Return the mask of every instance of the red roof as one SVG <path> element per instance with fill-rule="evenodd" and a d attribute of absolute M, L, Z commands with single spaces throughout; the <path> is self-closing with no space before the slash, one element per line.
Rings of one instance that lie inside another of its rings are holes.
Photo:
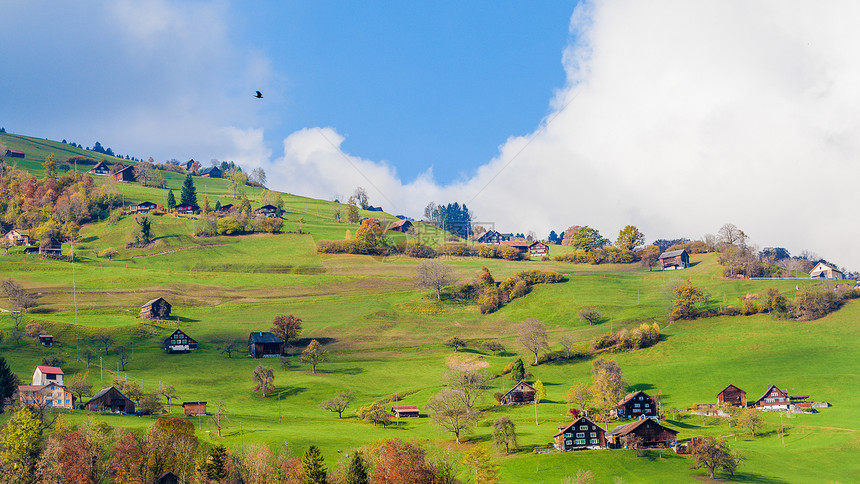
<path fill-rule="evenodd" d="M 40 366 L 35 367 L 43 373 L 60 374 L 64 374 L 61 368 L 57 367 L 48 366 L 44 366 L 40 365 Z"/>
<path fill-rule="evenodd" d="M 411 406 L 393 406 L 392 409 L 393 413 L 394 412 L 415 411 L 416 413 L 418 411 L 418 407 L 413 405 Z"/>
<path fill-rule="evenodd" d="M 42 338 L 46 337 L 51 338 L 53 338 L 53 335 L 47 334 L 40 334 L 39 337 Z"/>
<path fill-rule="evenodd" d="M 518 247 L 527 248 L 531 245 L 529 242 L 525 241 L 502 241 L 501 244 L 513 247 Z"/>

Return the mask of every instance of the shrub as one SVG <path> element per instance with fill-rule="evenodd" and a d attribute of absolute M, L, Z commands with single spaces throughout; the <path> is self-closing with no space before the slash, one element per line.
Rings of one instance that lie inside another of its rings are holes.
<path fill-rule="evenodd" d="M 424 259 L 435 258 L 437 255 L 436 250 L 431 247 L 424 244 L 417 244 L 406 248 L 405 254 L 410 257 L 417 258 L 426 258 Z"/>
<path fill-rule="evenodd" d="M 758 313 L 760 309 L 758 305 L 755 300 L 751 299 L 745 299 L 741 309 L 741 313 L 746 316 L 751 315 Z"/>
<path fill-rule="evenodd" d="M 218 235 L 231 235 L 243 232 L 243 227 L 235 217 L 227 216 L 217 220 L 216 224 L 217 230 Z"/>
<path fill-rule="evenodd" d="M 458 242 L 453 242 L 451 243 L 446 243 L 442 245 L 437 249 L 437 253 L 441 255 L 454 256 L 463 256 L 463 257 L 475 255 L 475 251 L 469 244 Z"/>
<path fill-rule="evenodd" d="M 526 295 L 528 291 L 528 286 L 525 281 L 520 280 L 515 283 L 513 288 L 510 294 L 511 299 L 519 297 L 522 297 Z"/>
<path fill-rule="evenodd" d="M 492 244 L 477 244 L 475 247 L 475 252 L 479 257 L 490 258 L 498 258 L 497 246 Z"/>
<path fill-rule="evenodd" d="M 499 291 L 495 288 L 485 288 L 478 297 L 479 308 L 482 314 L 486 314 L 494 312 L 501 306 L 501 301 L 499 297 Z"/>
<path fill-rule="evenodd" d="M 498 257 L 507 260 L 514 261 L 522 259 L 522 254 L 516 249 L 512 247 L 508 246 L 499 246 L 497 250 Z"/>
<path fill-rule="evenodd" d="M 807 286 L 798 291 L 792 306 L 796 317 L 800 320 L 812 320 L 820 318 L 838 309 L 842 303 L 835 291 L 825 285 L 817 285 L 813 286 Z"/>

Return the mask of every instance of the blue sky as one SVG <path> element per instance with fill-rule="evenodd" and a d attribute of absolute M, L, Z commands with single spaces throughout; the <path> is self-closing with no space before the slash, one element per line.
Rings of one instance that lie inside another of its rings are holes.
<path fill-rule="evenodd" d="M 478 220 L 503 231 L 547 233 L 574 225 L 590 225 L 612 240 L 626 224 L 638 225 L 648 239 L 703 236 L 733 222 L 761 247 L 782 246 L 797 254 L 806 248 L 855 271 L 860 265 L 851 181 L 860 177 L 860 64 L 860 3 L 849 1 L 692 2 L 681 0 L 583 0 L 579 2 L 464 2 L 416 8 L 393 2 L 273 2 L 132 0 L 4 1 L 3 76 L 0 85 L 0 125 L 13 132 L 92 145 L 96 140 L 122 154 L 167 159 L 229 160 L 266 170 L 271 188 L 324 199 L 343 198 L 360 185 L 368 190 L 371 203 L 394 213 L 420 217 L 427 203 L 466 202 Z M 250 97 L 257 88 L 266 96 L 261 101 Z"/>

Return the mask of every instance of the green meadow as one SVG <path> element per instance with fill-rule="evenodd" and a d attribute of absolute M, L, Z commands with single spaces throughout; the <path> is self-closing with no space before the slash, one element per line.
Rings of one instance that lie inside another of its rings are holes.
<path fill-rule="evenodd" d="M 321 447 L 330 468 L 347 451 L 376 441 L 396 437 L 441 446 L 459 453 L 475 445 L 492 448 L 491 421 L 505 414 L 516 422 L 520 449 L 509 456 L 493 448 L 505 482 L 556 483 L 584 468 L 595 473 L 599 482 L 687 482 L 707 479 L 707 471 L 690 469 L 691 458 L 653 449 L 639 457 L 629 449 L 537 455 L 531 451 L 548 446 L 559 425 L 569 422 L 564 396 L 571 384 L 590 381 L 592 357 L 555 360 L 535 366 L 517 343 L 516 324 L 533 317 L 546 323 L 554 351 L 563 335 L 573 335 L 580 351 L 606 332 L 657 322 L 663 335 L 655 347 L 601 355 L 618 361 L 631 388 L 661 394 L 664 410 L 716 402 L 716 394 L 731 382 L 745 390 L 753 401 L 771 384 L 833 405 L 810 415 L 767 414 L 761 436 L 739 434 L 723 420 L 684 414 L 667 422 L 683 441 L 702 434 L 724 437 L 747 457 L 733 479 L 742 482 L 858 482 L 860 476 L 860 376 L 860 302 L 854 300 L 829 316 L 812 322 L 776 321 L 765 315 L 714 318 L 668 323 L 673 287 L 688 279 L 707 293 L 710 307 L 740 306 L 740 297 L 775 287 L 790 298 L 810 280 L 754 281 L 721 278 L 716 254 L 695 255 L 688 270 L 659 272 L 633 265 L 578 265 L 549 261 L 510 261 L 473 258 L 443 258 L 461 280 L 473 279 L 484 265 L 498 281 L 525 269 L 557 270 L 567 276 L 563 283 L 534 286 L 529 294 L 483 316 L 474 304 L 435 300 L 435 293 L 415 287 L 416 258 L 316 254 L 316 242 L 356 233 L 357 225 L 335 222 L 335 203 L 282 193 L 286 206 L 284 234 L 201 238 L 191 236 L 195 219 L 170 215 L 153 217 L 154 243 L 143 249 L 124 248 L 135 221 L 126 216 L 113 226 L 104 221 L 83 226 L 73 263 L 23 255 L 18 248 L 0 256 L 0 278 L 13 278 L 38 295 L 39 306 L 26 317 L 45 326 L 58 342 L 45 348 L 25 337 L 16 345 L 8 336 L 13 319 L 0 313 L 0 329 L 6 332 L 0 351 L 24 382 L 30 379 L 35 365 L 51 355 L 63 358 L 65 375 L 86 374 L 96 392 L 116 378 L 137 381 L 149 392 L 161 383 L 173 385 L 183 401 L 226 402 L 230 420 L 220 440 L 208 417 L 190 417 L 204 443 L 222 442 L 236 450 L 260 442 L 299 455 L 311 444 Z M 529 371 L 547 387 L 547 398 L 537 406 L 505 407 L 493 405 L 492 393 L 506 391 L 515 383 L 506 375 L 495 377 L 480 405 L 484 418 L 459 444 L 432 425 L 424 406 L 441 388 L 441 377 L 451 363 L 471 364 L 495 375 L 519 355 Z M 284 370 L 277 360 L 253 360 L 240 350 L 251 331 L 268 331 L 275 316 L 286 314 L 302 317 L 302 338 L 288 349 L 290 365 Z M 383 429 L 357 419 L 355 408 L 399 394 L 401 405 L 419 405 L 423 418 L 401 420 Z M 156 417 L 116 416 L 77 411 L 66 415 L 73 424 L 95 417 L 117 427 L 144 430 Z M 99 178 L 95 182 L 115 185 L 131 201 L 165 202 L 167 191 Z M 200 201 L 235 203 L 226 180 L 195 179 Z M 159 342 L 178 326 L 201 345 L 190 354 L 164 354 Z M 160 295 L 172 303 L 174 320 L 155 322 L 136 318 L 141 304 Z M 261 363 L 275 368 L 275 392 L 265 399 L 253 391 L 252 370 Z M 329 354 L 314 374 L 297 356 L 311 338 L 323 341 Z M 103 352 L 94 339 L 99 333 L 110 333 L 115 343 L 134 349 L 125 371 L 119 371 L 117 351 Z M 343 419 L 318 408 L 320 402 L 344 390 L 356 393 Z M 576 316 L 582 307 L 596 305 L 606 317 L 602 323 L 590 327 Z M 16 143 L 49 144 L 33 157 L 43 157 L 60 143 L 13 140 L 9 134 L 0 137 L 10 149 L 24 149 Z M 502 343 L 507 350 L 494 356 L 478 347 L 488 339 Z M 97 361 L 88 369 L 77 353 L 87 348 L 98 351 Z M 441 343 L 455 335 L 470 345 L 456 353 Z M 241 342 L 231 359 L 217 349 L 227 339 Z M 168 187 L 178 194 L 183 176 L 165 172 Z M 442 236 L 418 223 L 420 237 L 438 241 Z M 262 190 L 246 189 L 255 208 L 261 204 Z M 96 255 L 109 246 L 120 253 L 110 261 Z M 174 401 L 173 415 L 181 415 L 181 407 Z M 462 467 L 460 477 L 467 480 L 470 471 Z"/>

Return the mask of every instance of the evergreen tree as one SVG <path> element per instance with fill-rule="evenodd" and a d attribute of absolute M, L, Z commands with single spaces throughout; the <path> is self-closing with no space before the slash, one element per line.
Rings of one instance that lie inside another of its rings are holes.
<path fill-rule="evenodd" d="M 364 461 L 360 452 L 355 452 L 350 459 L 348 469 L 345 478 L 346 484 L 369 484 L 370 481 L 368 475 L 366 463 Z"/>
<path fill-rule="evenodd" d="M 525 372 L 524 364 L 521 358 L 518 358 L 514 363 L 512 367 L 511 374 L 513 380 L 519 381 L 524 378 Z"/>
<path fill-rule="evenodd" d="M 173 210 L 176 206 L 176 202 L 174 194 L 172 190 L 172 189 L 168 191 L 167 200 L 167 206 L 169 210 Z"/>
<path fill-rule="evenodd" d="M 221 210 L 221 205 L 220 201 L 216 201 L 215 207 L 215 211 L 217 212 Z"/>
<path fill-rule="evenodd" d="M 196 191 L 192 177 L 192 176 L 189 172 L 186 177 L 181 191 L 180 202 L 181 205 L 189 205 L 196 209 L 198 208 Z"/>
<path fill-rule="evenodd" d="M 230 458 L 226 447 L 222 445 L 217 445 L 211 449 L 202 467 L 202 470 L 210 480 L 221 481 L 227 476 L 227 468 Z"/>
<path fill-rule="evenodd" d="M 11 398 L 17 388 L 18 382 L 17 376 L 12 373 L 4 357 L 0 357 L 0 413 L 2 413 L 7 400 Z"/>
<path fill-rule="evenodd" d="M 319 449 L 315 446 L 311 445 L 302 457 L 301 462 L 303 474 L 302 484 L 326 484 L 327 471 L 324 463 L 324 459 Z"/>

